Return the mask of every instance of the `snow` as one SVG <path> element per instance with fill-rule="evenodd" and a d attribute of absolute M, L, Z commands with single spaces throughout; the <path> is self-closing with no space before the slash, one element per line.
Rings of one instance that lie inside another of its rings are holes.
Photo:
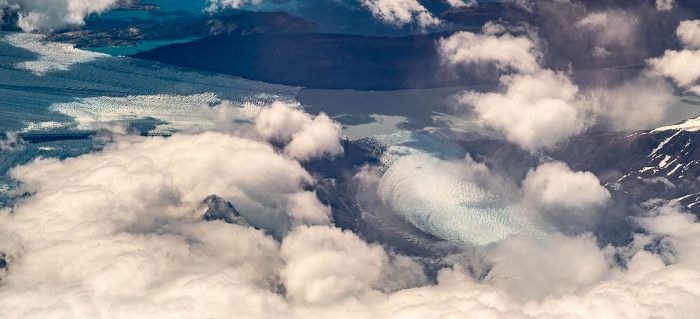
<path fill-rule="evenodd" d="M 669 130 L 677 130 L 694 132 L 700 130 L 700 117 L 695 117 L 697 118 L 689 119 L 679 124 L 672 125 L 660 127 L 655 129 L 651 131 L 652 133 Z"/>
<path fill-rule="evenodd" d="M 674 199 L 673 199 L 669 202 L 674 203 L 678 203 L 683 201 L 684 200 L 694 196 L 696 197 L 694 202 L 687 205 L 685 206 L 690 209 L 691 208 L 699 203 L 700 203 L 700 193 L 693 193 Z"/>
<path fill-rule="evenodd" d="M 639 173 L 643 173 L 649 170 L 655 169 L 655 167 L 644 167 L 643 169 L 639 170 Z"/>
<path fill-rule="evenodd" d="M 676 136 L 681 132 L 679 131 L 674 134 L 660 143 L 648 156 L 653 156 L 657 152 L 660 150 L 669 142 Z"/>
<path fill-rule="evenodd" d="M 628 174 L 624 175 L 617 180 L 617 183 L 621 182 L 622 180 L 630 176 L 632 174 Z"/>
<path fill-rule="evenodd" d="M 682 164 L 677 164 L 668 174 L 667 172 L 667 176 L 671 176 L 677 169 L 678 171 L 678 168 L 682 167 Z"/>

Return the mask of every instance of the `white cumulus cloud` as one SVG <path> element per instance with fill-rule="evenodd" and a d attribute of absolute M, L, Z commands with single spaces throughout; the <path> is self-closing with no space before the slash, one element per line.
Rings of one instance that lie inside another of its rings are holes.
<path fill-rule="evenodd" d="M 447 0 L 447 2 L 451 7 L 458 8 L 469 7 L 478 5 L 478 4 L 477 0 Z"/>
<path fill-rule="evenodd" d="M 686 21 L 681 21 L 676 31 L 676 34 L 680 41 L 687 47 L 691 48 L 696 49 L 700 48 L 700 20 L 684 20 Z"/>
<path fill-rule="evenodd" d="M 700 21 L 696 20 L 690 20 L 688 21 L 682 21 L 676 31 L 676 35 L 685 47 L 683 50 L 666 50 L 664 54 L 660 57 L 654 58 L 647 60 L 648 65 L 658 74 L 672 79 L 680 86 L 685 88 L 689 91 L 697 94 L 698 90 L 697 81 L 700 77 Z"/>
<path fill-rule="evenodd" d="M 365 298 L 365 294 L 376 295 L 380 293 L 372 288 L 382 283 L 384 272 L 391 271 L 389 257 L 381 246 L 368 244 L 353 233 L 336 228 L 322 226 L 300 227 L 284 239 L 281 246 L 281 255 L 286 261 L 286 267 L 280 272 L 290 298 L 300 303 L 325 304 L 341 301 L 348 298 Z M 424 284 L 424 275 L 412 280 L 419 284 Z M 404 275 L 414 275 L 411 271 Z M 412 267 L 420 269 L 415 263 Z"/>
<path fill-rule="evenodd" d="M 680 50 L 682 51 L 667 50 L 662 57 L 650 59 L 649 63 L 655 71 L 662 75 L 673 79 L 679 86 L 688 87 L 695 83 L 698 78 L 700 78 L 700 51 L 690 50 Z"/>
<path fill-rule="evenodd" d="M 17 26 L 23 30 L 28 32 L 39 31 L 47 31 L 85 25 L 84 19 L 91 14 L 98 14 L 109 10 L 115 7 L 117 0 L 5 0 L 0 2 L 0 18 L 8 14 L 17 14 L 18 17 Z"/>
<path fill-rule="evenodd" d="M 582 102 L 578 87 L 572 83 L 568 75 L 550 70 L 542 70 L 533 74 L 520 74 L 503 76 L 500 81 L 504 92 L 481 93 L 475 92 L 465 92 L 461 98 L 461 103 L 473 106 L 474 110 L 478 115 L 481 123 L 503 133 L 508 140 L 517 144 L 528 150 L 533 151 L 544 148 L 550 148 L 567 139 L 582 132 L 589 126 L 588 113 L 590 106 Z"/>
<path fill-rule="evenodd" d="M 363 6 L 370 10 L 373 16 L 388 23 L 400 26 L 415 22 L 423 28 L 435 26 L 441 24 L 441 20 L 436 17 L 416 0 L 359 0 Z"/>
<path fill-rule="evenodd" d="M 340 139 L 342 135 L 342 126 L 328 117 L 325 112 L 313 117 L 282 102 L 275 102 L 269 107 L 262 110 L 255 121 L 256 128 L 262 137 L 269 140 L 285 144 L 284 152 L 293 158 L 301 160 L 306 160 L 328 156 L 333 157 L 343 154 L 343 148 L 340 144 Z"/>
<path fill-rule="evenodd" d="M 481 34 L 463 31 L 446 38 L 441 39 L 439 43 L 440 54 L 444 62 L 452 66 L 463 64 L 470 65 L 487 63 L 492 64 L 502 71 L 514 71 L 524 73 L 532 73 L 540 69 L 539 61 L 542 56 L 535 42 L 526 36 L 514 36 L 506 33 L 499 36 L 487 33 Z M 496 24 L 487 24 L 493 28 Z"/>
<path fill-rule="evenodd" d="M 228 8 L 239 9 L 247 5 L 260 5 L 263 0 L 206 0 L 211 3 L 207 10 L 211 11 L 215 11 L 224 9 Z"/>
<path fill-rule="evenodd" d="M 550 162 L 540 165 L 535 169 L 530 171 L 523 182 L 523 187 L 527 193 L 534 197 L 538 198 L 542 203 L 549 205 L 560 205 L 567 208 L 576 208 L 580 209 L 596 205 L 601 205 L 607 202 L 610 198 L 610 194 L 600 183 L 599 179 L 592 172 L 573 172 L 565 163 L 559 162 Z"/>

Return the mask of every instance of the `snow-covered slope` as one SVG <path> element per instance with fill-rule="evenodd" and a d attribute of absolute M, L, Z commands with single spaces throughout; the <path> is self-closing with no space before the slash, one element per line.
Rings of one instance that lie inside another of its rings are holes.
<path fill-rule="evenodd" d="M 573 167 L 591 170 L 604 179 L 607 187 L 629 194 L 637 202 L 655 199 L 673 200 L 700 215 L 700 208 L 696 194 L 700 191 L 700 118 L 693 118 L 676 125 L 666 126 L 651 130 L 631 133 L 619 132 L 611 132 L 588 134 L 575 138 L 566 146 L 551 155 L 565 159 Z"/>
<path fill-rule="evenodd" d="M 689 119 L 678 124 L 665 126 L 654 129 L 652 133 L 671 130 L 676 131 L 680 130 L 694 132 L 700 130 L 700 116 L 695 118 Z"/>

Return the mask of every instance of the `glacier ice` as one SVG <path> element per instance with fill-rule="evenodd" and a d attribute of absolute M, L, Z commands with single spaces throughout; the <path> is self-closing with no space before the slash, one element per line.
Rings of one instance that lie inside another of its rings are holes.
<path fill-rule="evenodd" d="M 232 76 L 196 71 L 159 63 L 80 50 L 68 45 L 45 41 L 41 35 L 6 32 L 0 32 L 0 115 L 4 120 L 0 125 L 0 131 L 29 131 L 77 129 L 86 129 L 90 121 L 108 121 L 150 118 L 166 122 L 153 133 L 164 133 L 192 126 L 206 126 L 208 120 L 202 113 L 202 105 L 214 106 L 225 101 L 232 106 L 247 110 L 279 100 L 289 103 L 297 103 L 294 99 L 300 88 L 283 86 L 248 80 Z"/>
<path fill-rule="evenodd" d="M 73 45 L 69 44 L 53 42 L 42 42 L 43 36 L 38 34 L 24 33 L 7 33 L 4 38 L 5 42 L 13 46 L 33 52 L 37 54 L 37 59 L 24 61 L 16 63 L 15 67 L 21 69 L 27 70 L 37 75 L 43 75 L 51 71 L 67 71 L 71 65 L 78 63 L 87 63 L 99 58 L 109 57 L 105 54 L 76 49 Z"/>
<path fill-rule="evenodd" d="M 503 240 L 512 235 L 520 235 L 538 240 L 544 236 L 544 232 L 526 218 L 517 204 L 508 202 L 491 191 L 480 180 L 488 174 L 487 167 L 464 158 L 457 145 L 445 141 L 441 141 L 422 134 L 410 133 L 399 133 L 376 138 L 387 146 L 387 150 L 381 159 L 383 166 L 383 173 L 378 188 L 379 195 L 391 208 L 399 212 L 410 222 L 420 229 L 447 240 L 478 245 L 485 245 Z"/>

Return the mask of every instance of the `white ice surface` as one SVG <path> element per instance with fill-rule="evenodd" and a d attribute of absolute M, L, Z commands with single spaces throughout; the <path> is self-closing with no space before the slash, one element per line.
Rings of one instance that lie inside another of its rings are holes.
<path fill-rule="evenodd" d="M 543 237 L 544 233 L 525 218 L 517 204 L 506 202 L 469 178 L 469 173 L 461 170 L 461 164 L 454 145 L 447 144 L 422 135 L 407 133 L 400 133 L 376 138 L 389 148 L 381 160 L 385 167 L 379 188 L 380 197 L 391 207 L 405 216 L 407 220 L 422 230 L 447 240 L 481 245 L 485 245 L 503 240 L 512 235 L 521 235 L 536 239 Z"/>
<path fill-rule="evenodd" d="M 212 125 L 203 108 L 210 107 L 214 108 L 222 102 L 229 106 L 238 108 L 244 120 L 254 115 L 256 108 L 269 104 L 276 100 L 297 104 L 295 97 L 300 88 L 269 84 L 225 75 L 197 71 L 154 62 L 122 57 L 117 57 L 76 49 L 69 45 L 44 41 L 41 35 L 7 32 L 0 32 L 0 117 L 4 119 L 0 125 L 0 131 L 20 131 L 24 132 L 68 130 L 72 129 L 85 130 L 92 128 L 95 123 L 125 120 L 154 119 L 167 123 L 158 126 L 152 133 L 159 134 L 185 129 L 195 126 L 206 129 Z"/>

